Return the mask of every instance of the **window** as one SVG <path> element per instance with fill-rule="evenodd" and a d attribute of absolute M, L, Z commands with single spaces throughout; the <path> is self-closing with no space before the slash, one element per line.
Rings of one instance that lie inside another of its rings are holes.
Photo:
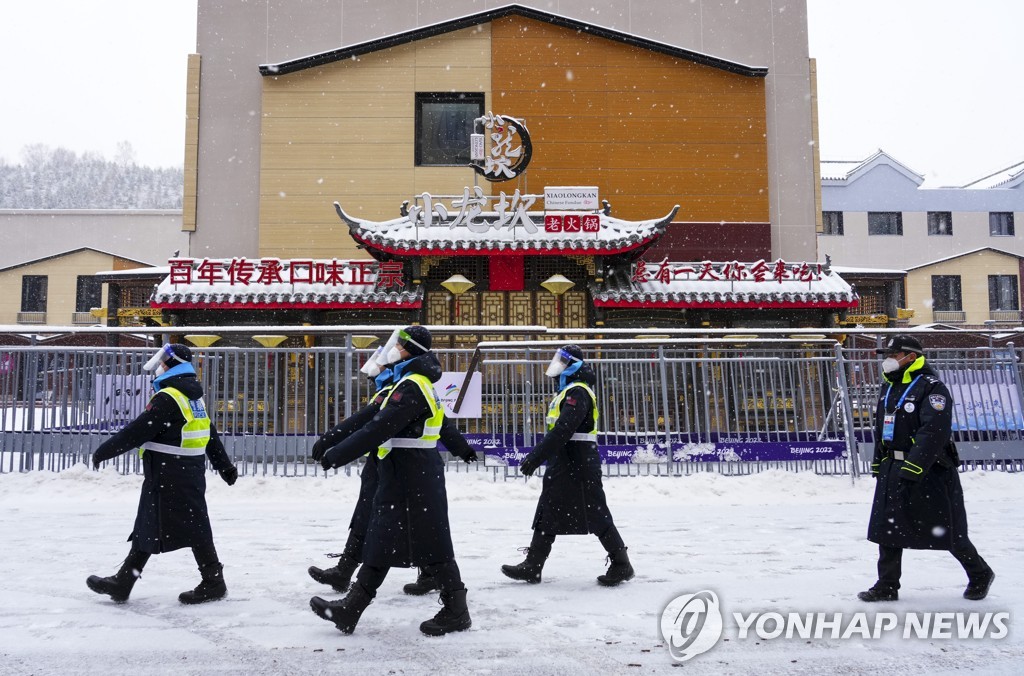
<path fill-rule="evenodd" d="M 1019 304 L 1018 281 L 1016 275 L 988 275 L 989 302 L 990 311 L 1016 311 L 1020 309 Z"/>
<path fill-rule="evenodd" d="M 415 128 L 416 132 L 415 161 L 416 166 L 466 166 L 470 161 L 470 136 L 473 131 L 474 120 L 484 114 L 484 93 L 416 93 Z"/>
<path fill-rule="evenodd" d="M 37 275 L 26 275 L 22 277 L 22 289 L 21 312 L 46 312 L 47 300 L 48 277 Z"/>
<path fill-rule="evenodd" d="M 932 276 L 933 311 L 945 312 L 950 311 L 962 311 L 961 279 L 959 275 L 945 275 L 941 276 Z"/>
<path fill-rule="evenodd" d="M 990 232 L 990 236 L 1014 236 L 1014 214 L 1011 212 L 989 212 Z"/>
<path fill-rule="evenodd" d="M 822 235 L 830 235 L 841 236 L 844 234 L 843 223 L 843 212 L 828 211 L 822 213 L 823 228 Z"/>
<path fill-rule="evenodd" d="M 951 212 L 927 212 L 928 236 L 939 235 L 952 235 L 952 217 Z"/>
<path fill-rule="evenodd" d="M 76 303 L 76 312 L 88 312 L 93 308 L 99 308 L 102 304 L 102 282 L 93 276 L 77 276 Z"/>
<path fill-rule="evenodd" d="M 902 236 L 903 232 L 902 216 L 902 212 L 868 212 L 868 235 L 897 235 Z"/>

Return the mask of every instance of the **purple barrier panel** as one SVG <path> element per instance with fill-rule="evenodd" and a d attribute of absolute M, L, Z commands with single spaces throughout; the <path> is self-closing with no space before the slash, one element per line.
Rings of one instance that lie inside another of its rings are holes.
<path fill-rule="evenodd" d="M 846 457 L 846 443 L 841 440 L 822 440 L 817 441 L 708 443 L 692 443 L 673 445 L 673 459 L 680 462 L 761 461 L 831 460 Z"/>

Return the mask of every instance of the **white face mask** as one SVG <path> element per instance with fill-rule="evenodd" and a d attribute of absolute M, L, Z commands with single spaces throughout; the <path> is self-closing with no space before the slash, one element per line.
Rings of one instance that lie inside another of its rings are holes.
<path fill-rule="evenodd" d="M 156 376 L 158 377 L 164 374 L 168 369 L 167 367 L 163 362 L 156 367 L 155 372 Z"/>
<path fill-rule="evenodd" d="M 900 362 L 896 359 L 892 357 L 888 357 L 884 359 L 881 365 L 882 371 L 886 374 L 893 373 L 901 368 Z"/>
<path fill-rule="evenodd" d="M 378 347 L 374 353 L 370 356 L 360 370 L 365 375 L 369 377 L 376 377 L 380 373 L 382 369 L 378 361 L 383 349 L 382 347 Z"/>
<path fill-rule="evenodd" d="M 396 345 L 391 347 L 387 354 L 386 360 L 388 364 L 394 364 L 399 362 L 403 360 L 403 356 L 401 351 L 399 347 Z"/>

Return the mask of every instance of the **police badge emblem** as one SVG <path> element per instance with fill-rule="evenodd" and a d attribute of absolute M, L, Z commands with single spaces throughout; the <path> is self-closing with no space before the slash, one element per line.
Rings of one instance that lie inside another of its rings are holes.
<path fill-rule="evenodd" d="M 928 399 L 929 403 L 934 410 L 939 411 L 943 411 L 946 406 L 946 398 L 942 395 L 929 395 Z"/>

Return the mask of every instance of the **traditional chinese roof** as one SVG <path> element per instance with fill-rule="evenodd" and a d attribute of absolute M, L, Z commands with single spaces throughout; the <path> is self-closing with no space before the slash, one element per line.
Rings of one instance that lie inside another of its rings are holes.
<path fill-rule="evenodd" d="M 234 259 L 208 261 L 226 271 L 222 279 L 200 279 L 195 273 L 189 283 L 174 283 L 174 271 L 159 283 L 150 301 L 152 307 L 171 309 L 271 310 L 276 309 L 413 309 L 421 307 L 423 294 L 421 287 L 410 288 L 403 286 L 382 287 L 377 262 L 370 261 L 277 261 L 280 265 L 280 280 L 260 282 L 260 261 L 250 261 L 257 267 L 247 284 L 239 279 L 229 280 L 226 273 Z M 319 274 L 311 273 L 306 266 L 332 266 L 340 272 L 338 278 L 324 277 L 323 267 L 317 268 Z M 295 277 L 303 281 L 292 281 L 292 265 L 297 263 Z M 309 279 L 325 281 L 305 281 Z"/>
<path fill-rule="evenodd" d="M 508 223 L 496 229 L 486 224 L 499 220 L 498 212 L 483 212 L 468 224 L 449 225 L 455 219 L 433 220 L 427 224 L 411 215 L 380 222 L 352 217 L 336 202 L 335 207 L 339 216 L 348 226 L 353 238 L 373 251 L 399 256 L 478 255 L 512 254 L 557 255 L 575 254 L 610 255 L 632 251 L 651 244 L 661 236 L 679 209 L 678 204 L 663 218 L 639 221 L 626 221 L 602 213 L 590 215 L 598 220 L 597 232 L 547 232 L 544 212 L 525 212 L 526 220 L 511 218 Z M 473 228 L 478 223 L 480 232 L 475 232 Z"/>
<path fill-rule="evenodd" d="M 780 268 L 775 267 L 779 262 L 760 261 L 742 266 L 739 272 L 735 263 L 689 262 L 664 262 L 647 265 L 647 275 L 637 275 L 635 268 L 631 279 L 618 275 L 610 276 L 603 284 L 591 288 L 595 306 L 609 308 L 667 308 L 802 309 L 855 307 L 858 301 L 856 293 L 838 274 L 815 263 L 786 263 Z M 662 281 L 657 278 L 658 270 L 667 270 L 668 274 L 662 276 Z M 765 270 L 764 274 L 754 273 L 759 269 Z M 738 279 L 726 279 L 731 275 Z"/>

